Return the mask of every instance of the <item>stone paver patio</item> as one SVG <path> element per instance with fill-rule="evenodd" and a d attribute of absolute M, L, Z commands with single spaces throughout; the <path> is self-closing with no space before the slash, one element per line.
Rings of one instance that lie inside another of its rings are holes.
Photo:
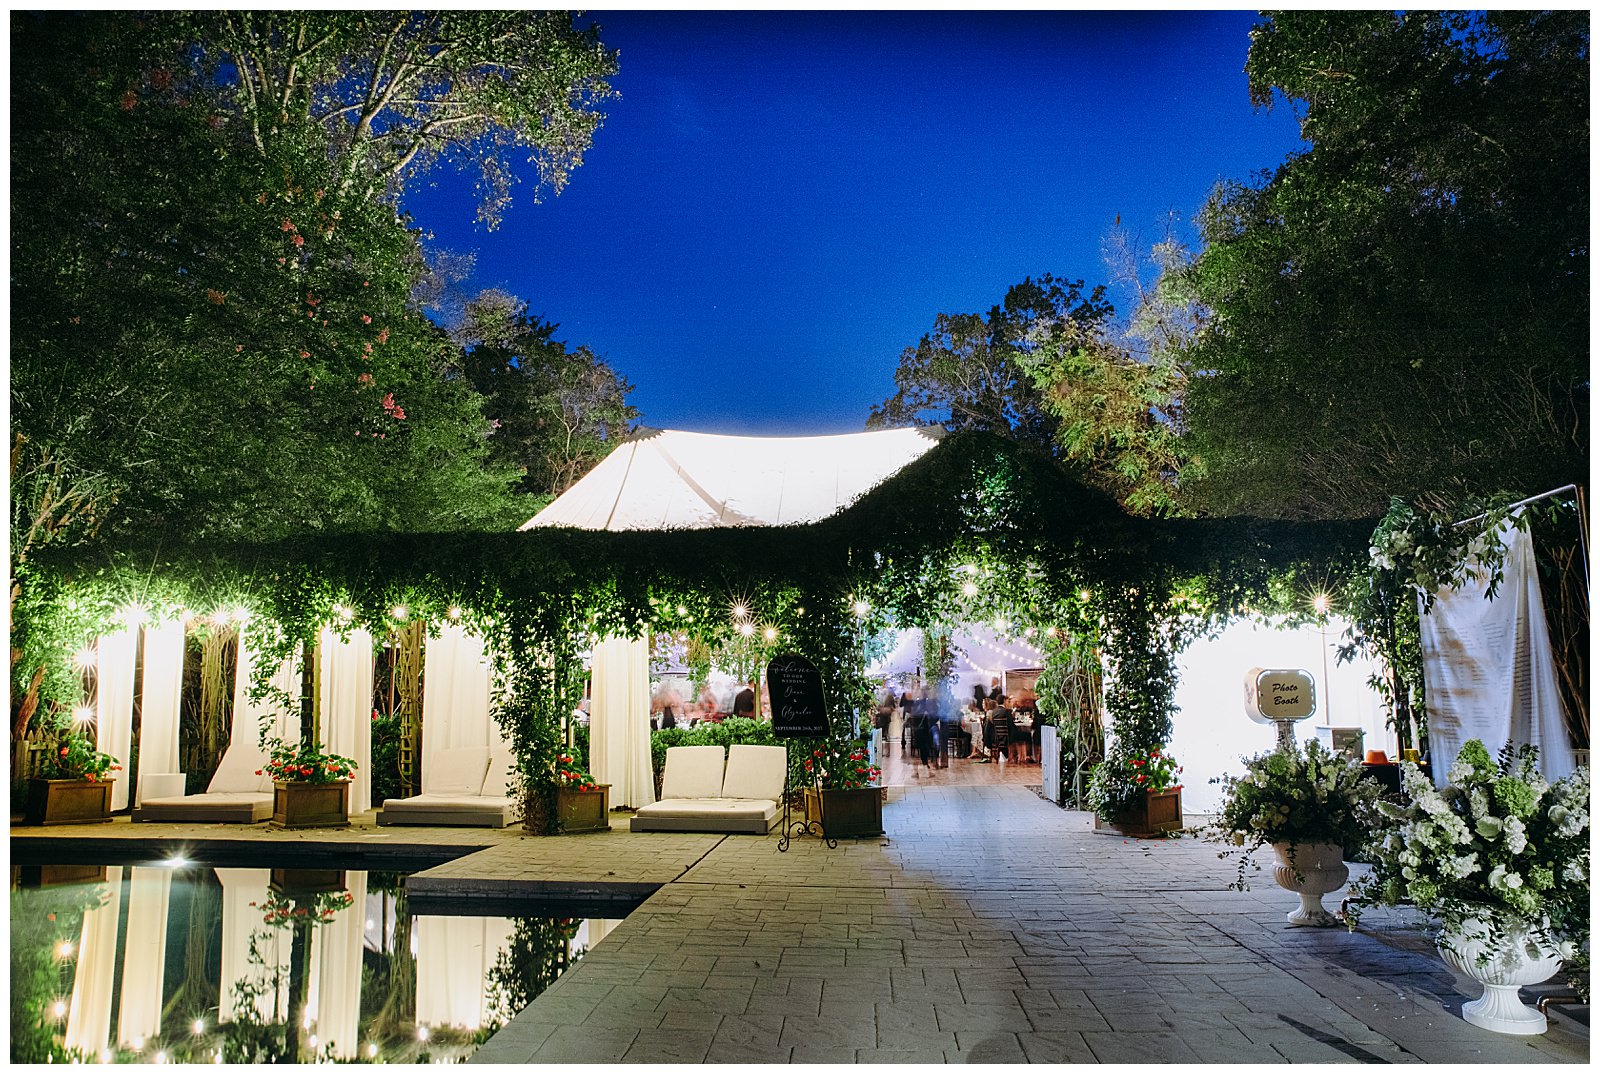
<path fill-rule="evenodd" d="M 1089 815 L 1057 809 L 1026 787 L 1020 770 L 1004 780 L 924 780 L 889 790 L 884 838 L 825 845 L 803 837 L 779 854 L 777 832 L 767 837 L 630 834 L 620 814 L 609 834 L 535 839 L 518 831 L 357 827 L 340 832 L 276 832 L 256 826 L 128 824 L 13 830 L 13 860 L 145 848 L 184 846 L 205 857 L 295 853 L 296 857 L 396 855 L 443 862 L 412 875 L 407 890 L 431 900 L 486 902 L 515 898 L 646 899 L 622 924 L 472 1056 L 477 1063 L 634 1062 L 1587 1062 L 1587 1015 L 1553 1014 L 1547 1035 L 1517 1039 L 1480 1030 L 1458 1016 L 1479 987 L 1445 967 L 1411 917 L 1370 912 L 1359 931 L 1287 928 L 1283 917 L 1298 901 L 1262 874 L 1247 893 L 1226 890 L 1234 868 L 1201 840 L 1125 840 L 1092 834 Z"/>

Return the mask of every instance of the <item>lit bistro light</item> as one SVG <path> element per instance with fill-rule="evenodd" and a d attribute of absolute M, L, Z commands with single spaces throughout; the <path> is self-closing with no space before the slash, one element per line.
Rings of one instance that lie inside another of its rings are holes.
<path fill-rule="evenodd" d="M 1326 593 L 1318 593 L 1313 600 L 1313 606 L 1318 614 L 1327 614 L 1331 604 L 1330 599 Z"/>
<path fill-rule="evenodd" d="M 866 617 L 870 611 L 870 607 L 866 601 L 858 600 L 852 604 L 852 610 L 857 617 Z"/>
<path fill-rule="evenodd" d="M 55 952 L 58 958 L 71 958 L 75 949 L 74 944 L 70 941 L 62 941 L 56 947 Z"/>
<path fill-rule="evenodd" d="M 462 617 L 463 609 L 458 605 L 451 605 L 447 610 L 448 617 L 452 620 L 458 620 Z"/>
<path fill-rule="evenodd" d="M 409 610 L 405 604 L 396 604 L 391 609 L 391 617 L 398 621 L 406 619 Z"/>
<path fill-rule="evenodd" d="M 58 1019 L 66 1015 L 68 1007 L 65 1001 L 57 1000 L 52 1006 L 52 1015 Z"/>
<path fill-rule="evenodd" d="M 735 602 L 732 606 L 732 614 L 735 619 L 743 619 L 748 617 L 750 613 L 748 608 L 743 602 Z"/>
<path fill-rule="evenodd" d="M 426 1025 L 419 1025 L 417 1028 L 417 1040 L 426 1042 L 429 1038 L 429 1031 Z"/>
<path fill-rule="evenodd" d="M 146 610 L 138 604 L 128 604 L 118 611 L 118 619 L 129 627 L 136 627 L 141 625 L 146 621 L 147 615 Z"/>
<path fill-rule="evenodd" d="M 97 654 L 95 649 L 86 647 L 77 651 L 72 658 L 73 666 L 82 672 L 92 669 L 96 664 Z"/>
<path fill-rule="evenodd" d="M 240 606 L 235 606 L 227 613 L 232 621 L 241 624 L 247 623 L 251 617 L 250 609 Z"/>
<path fill-rule="evenodd" d="M 353 609 L 341 603 L 335 603 L 332 607 L 333 613 L 342 620 L 349 621 L 353 615 Z"/>
<path fill-rule="evenodd" d="M 376 1043 L 369 1043 L 367 1046 L 366 1053 L 369 1058 L 376 1058 L 378 1054 L 379 1050 Z"/>
<path fill-rule="evenodd" d="M 685 616 L 689 613 L 687 609 L 684 605 L 680 604 L 676 606 L 675 612 L 679 616 Z"/>
<path fill-rule="evenodd" d="M 1009 625 L 1006 619 L 1002 617 L 996 617 L 994 621 L 994 626 L 997 631 L 1006 631 Z"/>
<path fill-rule="evenodd" d="M 769 642 L 776 640 L 778 636 L 778 632 L 774 627 L 768 626 L 763 633 L 764 639 Z"/>
<path fill-rule="evenodd" d="M 1080 600 L 1086 601 L 1090 599 L 1091 595 L 1090 590 L 1086 589 L 1080 589 L 1078 593 Z"/>
<path fill-rule="evenodd" d="M 198 1036 L 203 1034 L 205 1030 L 205 1024 L 203 1019 L 196 1019 L 191 1026 L 191 1030 L 192 1034 Z"/>
<path fill-rule="evenodd" d="M 738 627 L 738 632 L 743 636 L 747 637 L 753 635 L 755 630 L 754 626 L 748 622 L 741 622 Z"/>
<path fill-rule="evenodd" d="M 95 710 L 90 706 L 84 705 L 73 708 L 73 719 L 75 724 L 82 725 L 93 722 L 95 718 Z"/>
<path fill-rule="evenodd" d="M 978 587 L 975 582 L 969 580 L 964 582 L 961 588 L 963 595 L 967 597 L 974 597 L 978 592 Z"/>

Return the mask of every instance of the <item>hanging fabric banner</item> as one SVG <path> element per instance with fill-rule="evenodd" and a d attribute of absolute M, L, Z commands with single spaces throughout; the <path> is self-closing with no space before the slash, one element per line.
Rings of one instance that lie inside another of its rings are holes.
<path fill-rule="evenodd" d="M 132 867 L 130 871 L 127 925 L 118 1018 L 118 1042 L 135 1048 L 160 1035 L 169 904 L 173 871 L 165 867 Z"/>
<path fill-rule="evenodd" d="M 85 912 L 80 940 L 72 957 L 76 960 L 64 1042 L 66 1049 L 80 1051 L 87 1059 L 103 1061 L 110 1033 L 116 962 L 116 940 L 121 906 L 122 866 L 109 866 L 103 890 L 107 893 L 103 902 Z"/>
<path fill-rule="evenodd" d="M 179 733 L 184 651 L 186 632 L 182 619 L 146 624 L 144 631 L 143 673 L 140 709 L 138 784 L 135 790 L 135 805 L 141 804 L 146 776 L 179 773 Z"/>
<path fill-rule="evenodd" d="M 321 743 L 325 751 L 352 759 L 357 765 L 349 791 L 349 813 L 354 816 L 371 810 L 371 723 L 374 665 L 372 637 L 365 629 L 352 629 L 347 641 L 325 628 L 319 638 L 321 668 L 320 683 Z"/>
<path fill-rule="evenodd" d="M 428 762 L 439 750 L 497 746 L 501 735 L 490 713 L 490 672 L 483 639 L 457 624 L 446 624 L 440 628 L 440 636 L 427 638 L 424 644 L 422 765 L 423 793 L 429 792 L 430 773 L 435 768 Z"/>
<path fill-rule="evenodd" d="M 264 1024 L 286 1021 L 288 1014 L 288 997 L 293 929 L 268 926 L 264 921 L 263 906 L 268 902 L 270 873 L 269 869 L 217 868 L 215 872 L 222 886 L 221 959 L 218 1018 L 222 1022 L 235 1021 L 248 996 L 253 996 L 254 1018 Z M 257 958 L 253 963 L 249 953 L 254 940 Z"/>
<path fill-rule="evenodd" d="M 654 776 L 650 751 L 649 640 L 608 637 L 597 643 L 592 656 L 592 701 L 590 717 L 590 770 L 599 784 L 611 784 L 610 805 L 638 808 L 655 802 Z"/>
<path fill-rule="evenodd" d="M 96 750 L 114 756 L 122 767 L 112 787 L 112 810 L 121 810 L 129 805 L 134 773 L 130 764 L 132 753 L 132 721 L 138 629 L 131 627 L 99 637 L 96 649 L 97 712 L 96 733 Z"/>
<path fill-rule="evenodd" d="M 1530 534 L 1509 522 L 1483 539 L 1503 543 L 1506 552 L 1503 579 L 1493 600 L 1486 598 L 1486 579 L 1475 571 L 1457 587 L 1437 592 L 1432 610 L 1420 615 L 1431 767 L 1434 782 L 1442 787 L 1463 743 L 1479 738 L 1493 756 L 1507 743 L 1538 746 L 1541 772 L 1554 781 L 1574 771 L 1575 761 L 1566 726 Z"/>

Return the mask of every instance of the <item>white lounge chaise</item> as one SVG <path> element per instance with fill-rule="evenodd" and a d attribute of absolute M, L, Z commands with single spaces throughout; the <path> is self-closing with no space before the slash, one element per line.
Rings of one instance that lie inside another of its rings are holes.
<path fill-rule="evenodd" d="M 729 748 L 725 763 L 721 746 L 670 747 L 666 752 L 661 801 L 640 808 L 630 823 L 631 832 L 701 832 L 725 834 L 766 834 L 777 819 L 786 777 L 787 755 L 782 746 L 736 745 Z"/>
<path fill-rule="evenodd" d="M 149 822 L 236 823 L 256 823 L 271 819 L 274 802 L 273 782 L 264 769 L 267 757 L 253 741 L 235 741 L 227 748 L 205 792 L 200 794 L 146 797 L 133 813 L 133 820 Z"/>
<path fill-rule="evenodd" d="M 379 826 L 416 825 L 504 828 L 518 818 L 518 802 L 505 793 L 512 759 L 508 750 L 484 746 L 440 750 L 433 756 L 425 773 L 428 789 L 422 794 L 406 798 L 386 800 L 377 816 Z"/>

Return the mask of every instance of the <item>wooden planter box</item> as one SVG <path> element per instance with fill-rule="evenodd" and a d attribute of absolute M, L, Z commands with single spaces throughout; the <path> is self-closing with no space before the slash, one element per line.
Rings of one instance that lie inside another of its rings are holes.
<path fill-rule="evenodd" d="M 273 868 L 270 873 L 269 887 L 274 891 L 290 896 L 340 891 L 348 887 L 345 870 L 329 869 L 311 869 Z"/>
<path fill-rule="evenodd" d="M 609 819 L 609 785 L 601 785 L 592 791 L 558 789 L 556 793 L 557 828 L 558 834 L 575 834 L 610 830 Z"/>
<path fill-rule="evenodd" d="M 107 879 L 107 866 L 64 864 L 16 865 L 13 870 L 17 885 L 26 888 L 42 888 L 103 882 Z"/>
<path fill-rule="evenodd" d="M 348 781 L 319 784 L 297 782 L 275 782 L 274 807 L 271 823 L 275 826 L 286 828 L 316 828 L 348 826 Z"/>
<path fill-rule="evenodd" d="M 881 788 L 832 789 L 807 788 L 805 792 L 805 813 L 807 821 L 821 821 L 825 837 L 833 838 L 850 838 L 883 835 L 882 812 L 883 792 Z"/>
<path fill-rule="evenodd" d="M 109 822 L 112 780 L 93 781 L 89 780 L 31 779 L 29 783 L 24 823 L 30 825 L 49 825 Z"/>
<path fill-rule="evenodd" d="M 1109 821 L 1096 816 L 1094 831 L 1099 834 L 1141 837 L 1151 837 L 1179 829 L 1183 826 L 1180 788 L 1161 792 L 1146 792 L 1141 803 Z"/>

